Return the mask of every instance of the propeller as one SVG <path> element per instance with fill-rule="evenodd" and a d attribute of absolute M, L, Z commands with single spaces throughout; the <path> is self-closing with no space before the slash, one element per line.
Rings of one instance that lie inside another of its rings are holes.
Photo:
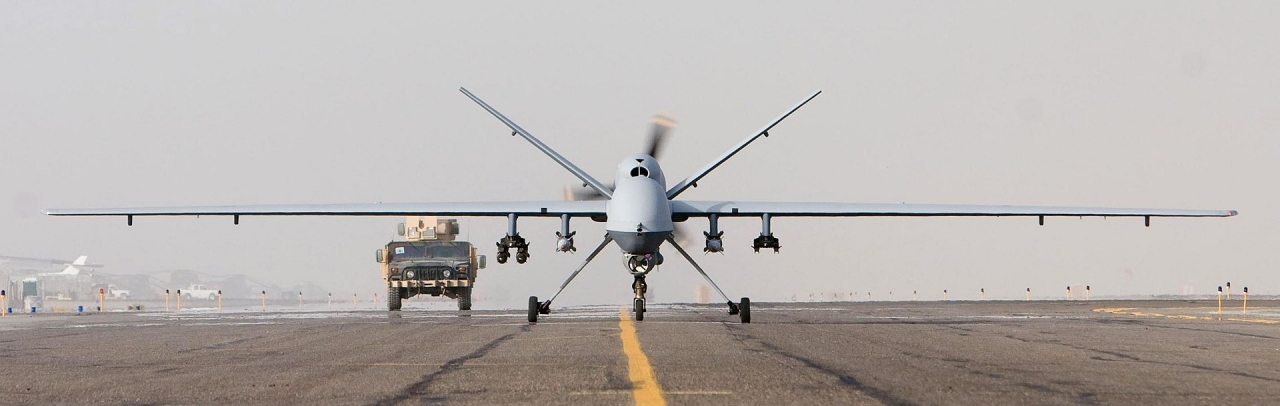
<path fill-rule="evenodd" d="M 650 121 L 650 128 L 648 140 L 648 147 L 646 151 L 649 156 L 659 159 L 661 152 L 670 132 L 675 127 L 676 121 L 671 117 L 657 113 Z M 570 201 L 604 200 L 604 196 L 593 189 L 584 187 L 565 186 L 563 199 Z M 676 240 L 683 246 L 688 242 L 690 233 L 683 229 L 682 223 L 676 223 L 673 234 Z M 616 186 L 611 183 L 608 185 L 611 190 Z"/>
<path fill-rule="evenodd" d="M 656 114 L 650 121 L 651 125 L 649 135 L 647 153 L 648 155 L 658 159 L 661 150 L 666 141 L 668 133 L 675 127 L 675 121 L 671 118 L 661 114 Z M 605 197 L 593 189 L 585 187 L 580 187 L 566 186 L 564 190 L 564 199 L 571 201 L 603 200 Z M 611 183 L 608 185 L 611 190 L 616 186 Z"/>

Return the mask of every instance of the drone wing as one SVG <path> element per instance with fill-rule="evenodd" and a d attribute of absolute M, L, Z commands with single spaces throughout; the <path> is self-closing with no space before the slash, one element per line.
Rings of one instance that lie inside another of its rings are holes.
<path fill-rule="evenodd" d="M 672 201 L 673 216 L 705 217 L 714 214 L 723 217 L 741 217 L 770 215 L 776 217 L 934 217 L 1015 216 L 1038 217 L 1062 216 L 1127 217 L 1185 217 L 1229 217 L 1239 214 L 1234 210 L 1202 210 L 1111 208 L 1035 206 L 985 205 L 843 203 L 801 202 L 722 201 Z"/>
<path fill-rule="evenodd" d="M 324 204 L 213 206 L 115 208 L 71 209 L 46 209 L 45 214 L 53 216 L 127 216 L 131 225 L 133 216 L 183 216 L 222 215 L 235 217 L 237 224 L 240 216 L 397 216 L 422 215 L 476 217 L 494 216 L 503 217 L 512 214 L 519 216 L 558 216 L 565 214 L 576 216 L 601 216 L 605 214 L 606 201 L 523 201 L 517 202 L 394 203 Z"/>

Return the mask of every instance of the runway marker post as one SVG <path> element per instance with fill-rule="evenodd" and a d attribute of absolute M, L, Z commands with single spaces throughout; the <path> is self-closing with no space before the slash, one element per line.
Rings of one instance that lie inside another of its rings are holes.
<path fill-rule="evenodd" d="M 1248 288 L 1247 286 L 1243 288 L 1243 297 L 1242 310 L 1242 314 L 1246 314 L 1247 312 L 1247 302 L 1248 292 Z"/>
<path fill-rule="evenodd" d="M 222 292 L 220 289 L 217 291 L 218 309 L 218 314 L 222 314 Z"/>
<path fill-rule="evenodd" d="M 943 291 L 943 300 L 946 301 L 947 299 L 947 291 L 945 288 Z"/>
<path fill-rule="evenodd" d="M 1225 286 L 1226 286 L 1226 300 L 1230 300 L 1231 283 L 1228 281 Z"/>
<path fill-rule="evenodd" d="M 1086 300 L 1090 300 L 1091 287 L 1088 285 L 1086 285 Z"/>
<path fill-rule="evenodd" d="M 332 307 L 332 292 L 328 293 L 328 306 L 331 310 Z"/>
<path fill-rule="evenodd" d="M 298 296 L 298 305 L 301 309 L 303 302 L 303 298 L 302 293 L 303 292 L 299 291 Z"/>
<path fill-rule="evenodd" d="M 1069 285 L 1066 288 L 1066 300 L 1071 300 L 1071 289 Z"/>
<path fill-rule="evenodd" d="M 353 308 L 354 310 L 357 306 L 358 299 L 358 295 L 357 293 L 353 293 Z"/>
<path fill-rule="evenodd" d="M 1217 314 L 1221 314 L 1222 312 L 1222 303 L 1223 287 L 1219 286 L 1217 290 L 1218 290 L 1218 309 Z"/>
<path fill-rule="evenodd" d="M 265 312 L 265 307 L 266 293 L 264 289 L 261 293 L 262 309 L 263 312 Z"/>
<path fill-rule="evenodd" d="M 103 312 L 104 310 L 105 305 L 104 301 L 105 295 L 105 290 L 104 288 L 100 288 L 98 293 L 99 293 L 100 304 L 98 308 L 98 312 Z"/>
<path fill-rule="evenodd" d="M 181 291 L 182 290 L 178 289 L 176 291 L 176 297 L 177 297 L 176 301 L 177 305 L 176 306 L 177 310 L 180 314 L 181 308 L 181 300 L 182 296 Z"/>
<path fill-rule="evenodd" d="M 7 317 L 7 307 L 6 290 L 0 290 L 0 317 Z"/>
<path fill-rule="evenodd" d="M 1030 301 L 1031 300 L 1030 295 L 1030 287 L 1026 288 L 1026 301 Z"/>
<path fill-rule="evenodd" d="M 985 288 L 980 288 L 980 300 L 985 300 Z"/>
<path fill-rule="evenodd" d="M 166 313 L 170 312 L 170 301 L 169 303 L 170 295 L 170 290 L 166 288 L 165 293 L 165 309 Z"/>
<path fill-rule="evenodd" d="M 917 301 L 918 299 L 918 295 L 917 291 L 913 290 L 913 301 Z"/>

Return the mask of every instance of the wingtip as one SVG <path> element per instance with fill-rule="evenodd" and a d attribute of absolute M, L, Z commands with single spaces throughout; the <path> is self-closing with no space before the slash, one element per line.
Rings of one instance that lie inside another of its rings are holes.
<path fill-rule="evenodd" d="M 1238 211 L 1234 210 L 1229 210 L 1228 218 L 1229 217 L 1230 217 L 1238 215 Z"/>

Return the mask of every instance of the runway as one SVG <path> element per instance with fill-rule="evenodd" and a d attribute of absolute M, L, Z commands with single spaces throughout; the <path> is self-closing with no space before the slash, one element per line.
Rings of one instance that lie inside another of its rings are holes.
<path fill-rule="evenodd" d="M 635 404 L 653 400 L 681 404 L 1280 404 L 1280 302 L 1252 301 L 1246 315 L 1237 306 L 1217 315 L 1216 302 L 1154 301 L 991 301 L 975 302 L 753 303 L 753 323 L 744 325 L 716 305 L 652 305 L 643 322 L 632 322 L 618 306 L 559 308 L 535 325 L 524 322 L 524 311 L 459 311 L 408 309 L 400 312 L 312 309 L 268 311 L 245 309 L 218 314 L 210 310 L 72 315 L 12 315 L 0 320 L 0 404 L 94 403 L 273 404 L 284 403 L 356 404 Z"/>

